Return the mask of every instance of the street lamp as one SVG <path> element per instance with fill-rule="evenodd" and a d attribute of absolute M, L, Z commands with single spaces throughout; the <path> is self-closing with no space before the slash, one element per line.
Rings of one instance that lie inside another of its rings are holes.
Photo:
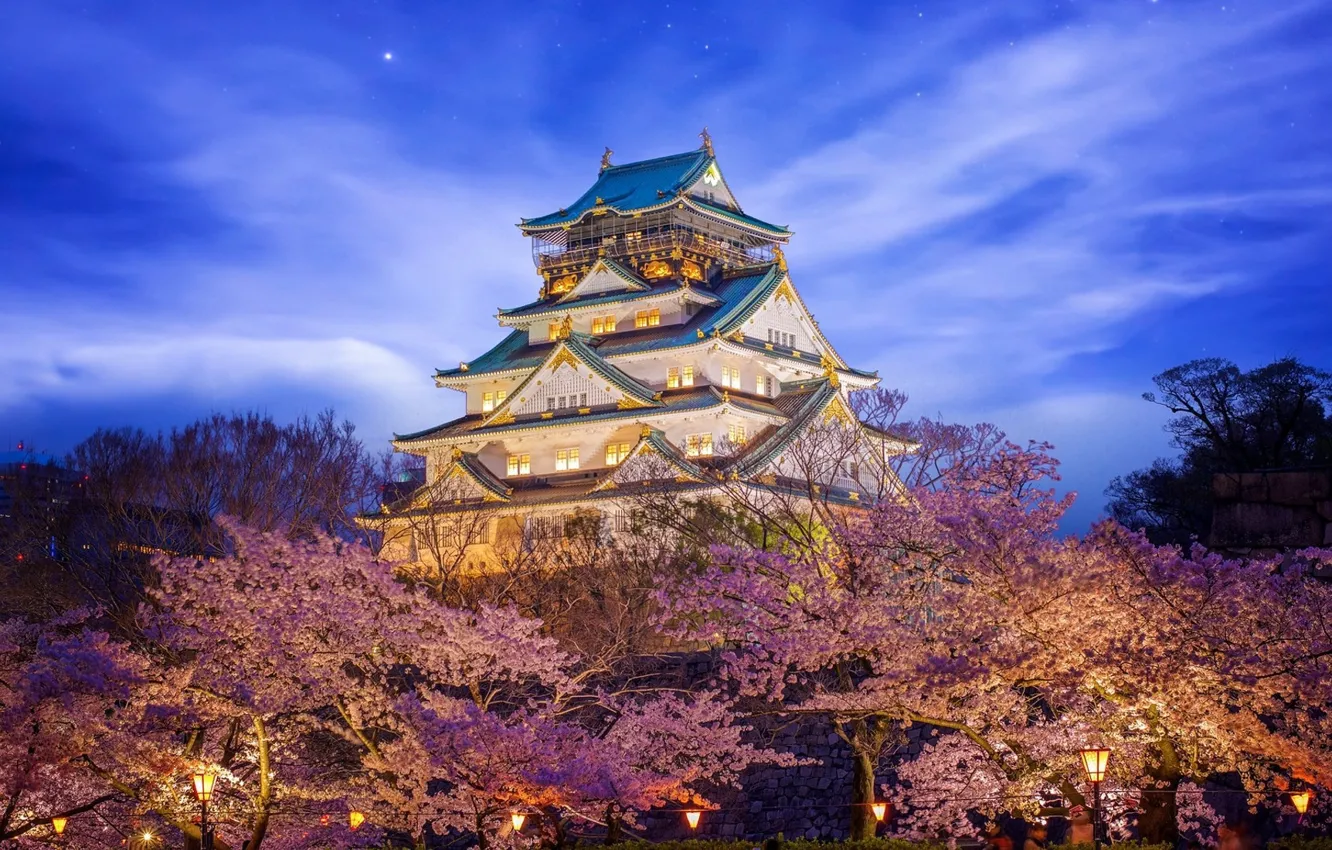
<path fill-rule="evenodd" d="M 365 815 L 358 810 L 354 810 L 349 813 L 349 826 L 351 830 L 355 831 L 365 822 Z"/>
<path fill-rule="evenodd" d="M 685 816 L 688 824 L 691 830 L 695 830 L 698 828 L 701 817 L 701 811 L 696 810 L 685 811 Z"/>
<path fill-rule="evenodd" d="M 1293 791 L 1289 794 L 1291 802 L 1296 811 L 1300 821 L 1307 811 L 1311 798 L 1311 792 L 1307 790 Z"/>
<path fill-rule="evenodd" d="M 511 813 L 511 822 L 514 832 L 519 832 L 522 828 L 525 822 L 526 815 L 516 811 Z"/>
<path fill-rule="evenodd" d="M 1101 839 L 1101 827 L 1102 817 L 1100 799 L 1100 783 L 1104 779 L 1106 768 L 1111 752 L 1108 748 L 1099 747 L 1095 748 L 1083 748 L 1080 753 L 1083 765 L 1088 781 L 1093 785 L 1093 845 L 1099 848 Z"/>
<path fill-rule="evenodd" d="M 213 830 L 208 821 L 208 804 L 212 799 L 217 776 L 214 772 L 201 767 L 194 772 L 193 779 L 194 793 L 201 806 L 200 830 L 201 834 L 201 850 L 213 850 Z"/>
<path fill-rule="evenodd" d="M 66 817 L 53 817 L 51 820 L 51 824 L 54 831 L 57 836 L 62 836 L 67 826 L 68 818 Z"/>

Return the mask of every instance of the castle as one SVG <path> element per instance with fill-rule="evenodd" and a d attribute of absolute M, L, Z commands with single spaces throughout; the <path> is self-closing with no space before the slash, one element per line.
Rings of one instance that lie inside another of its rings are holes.
<path fill-rule="evenodd" d="M 756 488 L 808 488 L 784 455 L 810 429 L 834 424 L 866 437 L 814 487 L 822 496 L 850 504 L 877 497 L 895 484 L 886 457 L 909 447 L 856 421 L 847 394 L 878 384 L 877 374 L 851 367 L 826 339 L 793 283 L 782 249 L 793 233 L 745 213 L 724 178 L 706 130 L 698 150 L 615 166 L 607 149 L 596 181 L 579 199 L 555 212 L 519 222 L 542 282 L 536 301 L 496 313 L 508 334 L 483 355 L 435 373 L 435 385 L 466 393 L 465 415 L 438 426 L 394 437 L 393 448 L 425 458 L 425 486 L 379 515 L 389 538 L 408 529 L 413 517 L 486 514 L 473 542 L 482 547 L 508 531 L 559 535 L 564 518 L 583 512 L 604 518 L 612 529 L 623 523 L 626 496 L 647 487 L 694 491 L 703 499 L 719 490 L 719 482 Z M 399 556 L 420 557 L 415 543 L 398 534 Z"/>

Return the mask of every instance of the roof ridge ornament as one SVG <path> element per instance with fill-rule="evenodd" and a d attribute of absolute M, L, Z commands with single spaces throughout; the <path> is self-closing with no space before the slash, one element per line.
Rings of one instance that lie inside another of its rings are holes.
<path fill-rule="evenodd" d="M 712 138 L 706 126 L 705 125 L 699 135 L 700 139 L 702 140 L 701 149 L 706 151 L 709 157 L 715 157 L 715 155 Z"/>
<path fill-rule="evenodd" d="M 774 257 L 775 255 L 777 265 L 782 272 L 787 272 L 788 270 L 787 262 L 782 247 L 779 245 L 774 245 Z"/>
<path fill-rule="evenodd" d="M 606 146 L 600 162 L 600 171 L 603 172 L 612 167 L 611 158 L 614 152 L 609 146 Z"/>
<path fill-rule="evenodd" d="M 840 379 L 837 373 L 835 361 L 825 352 L 821 358 L 821 365 L 824 370 L 825 376 L 833 388 L 839 388 L 840 384 Z"/>

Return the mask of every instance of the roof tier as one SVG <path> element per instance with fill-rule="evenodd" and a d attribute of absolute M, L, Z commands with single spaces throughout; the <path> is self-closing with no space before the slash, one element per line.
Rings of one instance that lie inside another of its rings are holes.
<path fill-rule="evenodd" d="M 519 225 L 526 234 L 567 226 L 577 222 L 590 213 L 612 212 L 630 214 L 665 208 L 683 200 L 701 212 L 783 238 L 791 233 L 788 229 L 747 215 L 737 207 L 731 208 L 684 195 L 685 191 L 702 177 L 716 161 L 706 148 L 694 151 L 604 168 L 593 185 L 570 206 L 549 214 L 522 220 Z"/>

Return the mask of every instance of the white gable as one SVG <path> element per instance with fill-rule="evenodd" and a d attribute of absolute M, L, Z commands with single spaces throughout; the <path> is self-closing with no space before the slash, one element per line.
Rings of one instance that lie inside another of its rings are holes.
<path fill-rule="evenodd" d="M 569 408 L 602 406 L 618 402 L 624 395 L 621 391 L 598 376 L 591 374 L 587 368 L 568 359 L 561 359 L 551 368 L 544 369 L 522 388 L 522 395 L 512 402 L 511 412 L 517 416 L 542 412 L 549 410 L 563 411 Z"/>
<path fill-rule="evenodd" d="M 783 283 L 741 328 L 744 334 L 761 342 L 772 342 L 776 347 L 793 348 L 809 352 L 823 353 L 822 346 L 818 343 L 811 319 L 794 295 L 789 283 Z"/>
<path fill-rule="evenodd" d="M 703 174 L 685 190 L 687 194 L 705 202 L 739 210 L 739 206 L 722 176 L 717 163 L 713 160 Z"/>
<path fill-rule="evenodd" d="M 601 293 L 628 290 L 644 290 L 649 287 L 644 283 L 627 280 L 604 262 L 598 260 L 584 278 L 560 299 L 560 303 L 582 298 Z"/>

